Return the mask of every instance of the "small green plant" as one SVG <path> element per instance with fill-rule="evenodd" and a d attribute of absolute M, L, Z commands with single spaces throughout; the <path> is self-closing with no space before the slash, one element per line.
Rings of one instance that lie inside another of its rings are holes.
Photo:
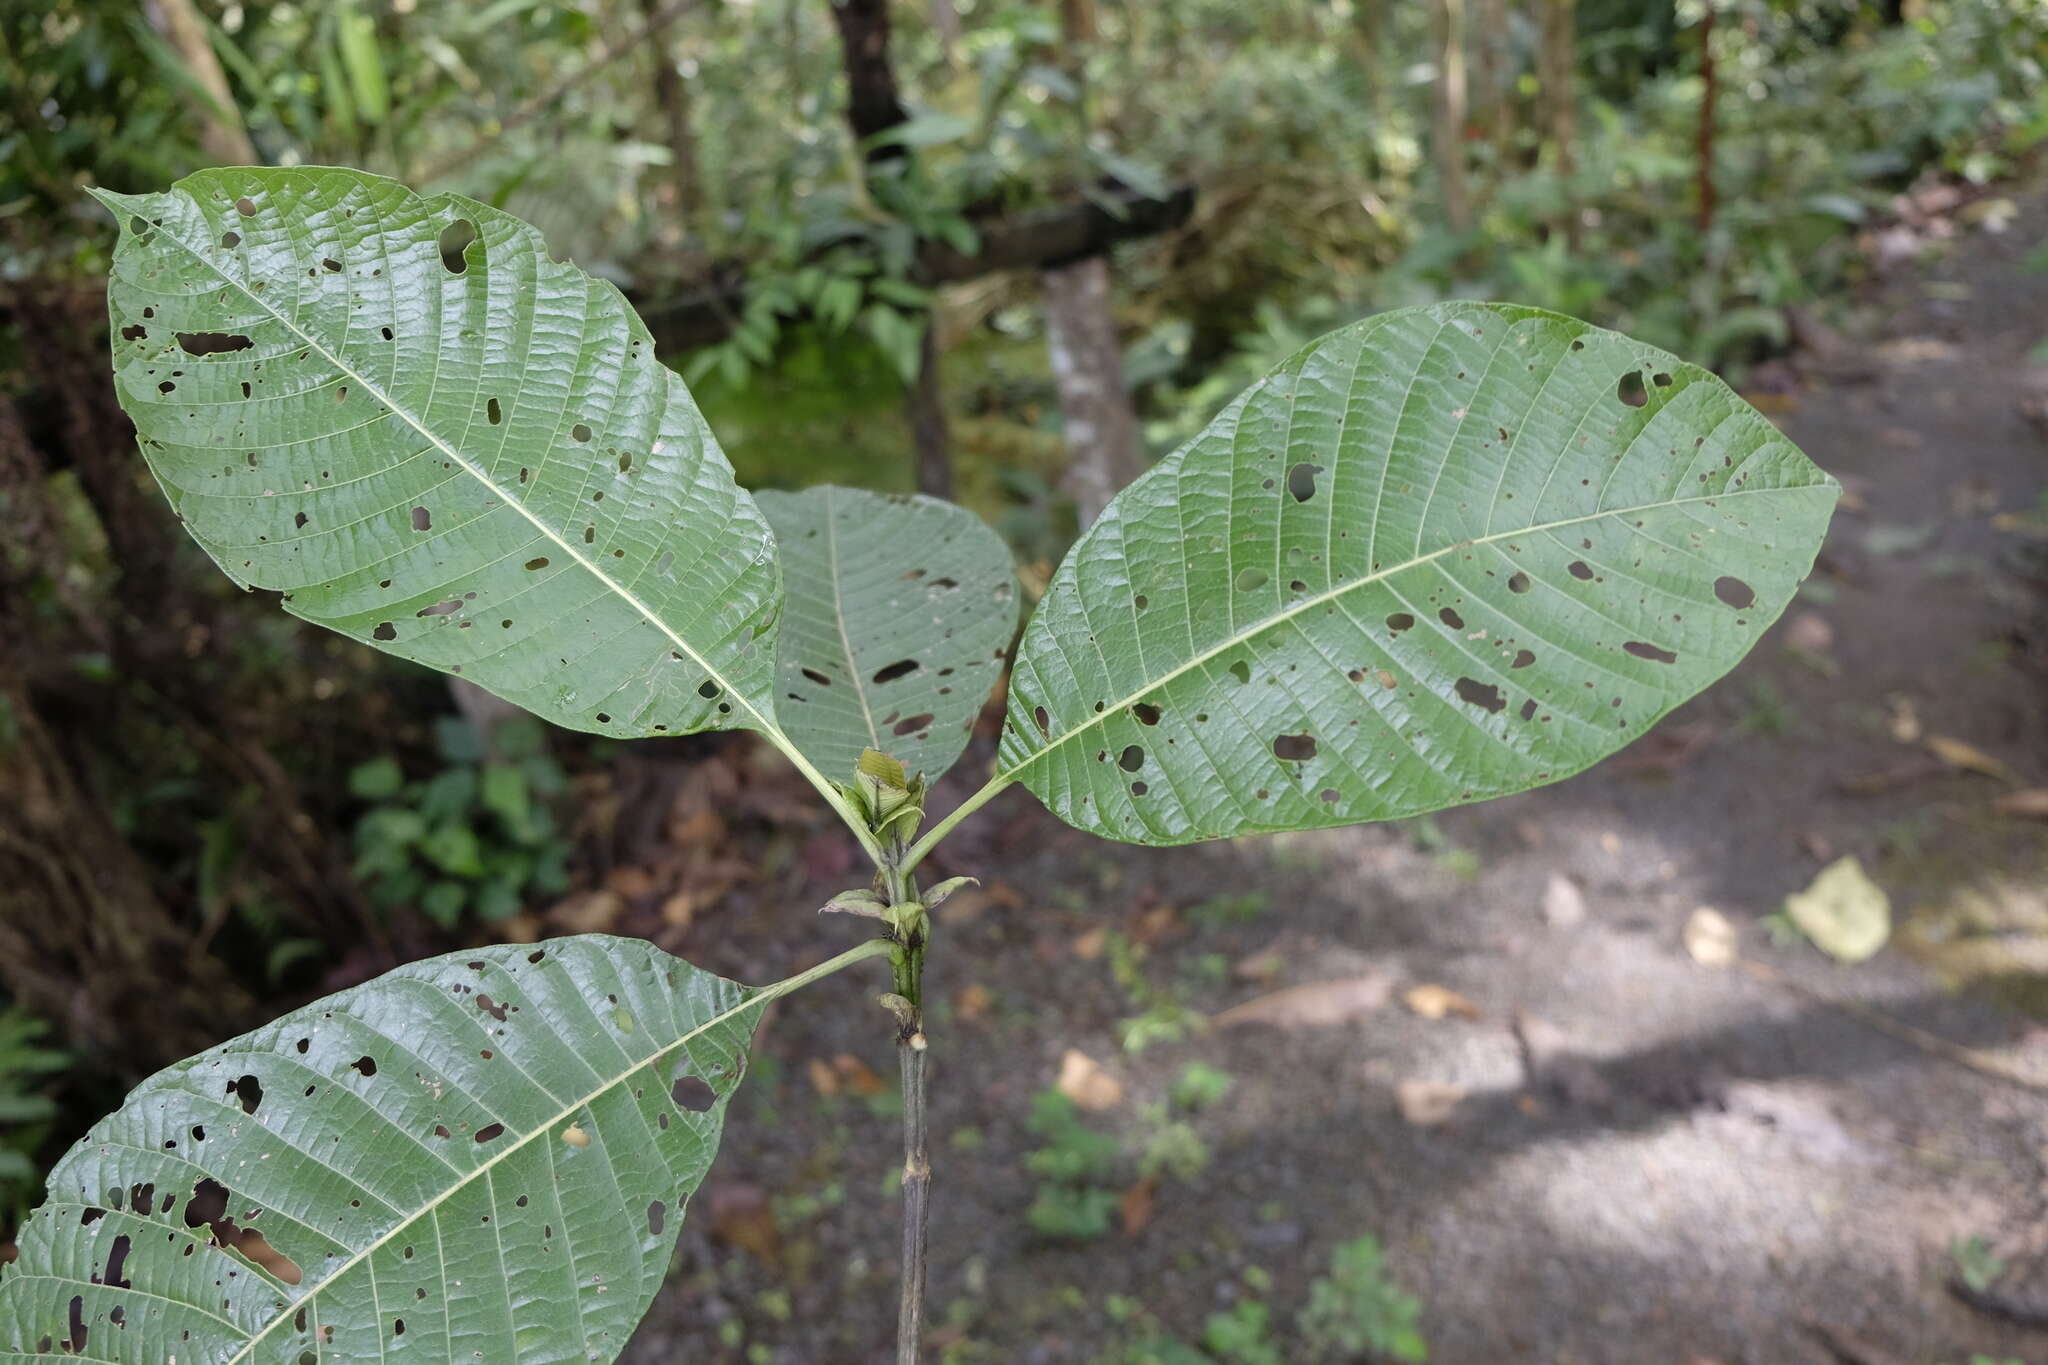
<path fill-rule="evenodd" d="M 566 778 L 546 749 L 543 728 L 530 717 L 513 717 L 494 726 L 487 744 L 470 722 L 452 715 L 436 721 L 435 732 L 444 767 L 430 777 L 409 782 L 396 758 L 381 755 L 356 766 L 349 775 L 350 794 L 372 805 L 357 821 L 355 871 L 375 905 L 387 911 L 415 908 L 442 927 L 451 929 L 470 913 L 489 923 L 510 918 L 535 897 L 558 895 L 567 888 L 567 847 L 547 804 L 566 789 Z"/>
<path fill-rule="evenodd" d="M 1013 647 L 1021 597 L 1006 547 L 952 504 L 832 488 L 751 496 L 618 290 L 551 256 L 539 232 L 496 207 L 344 169 L 202 171 L 157 194 L 95 193 L 122 228 L 109 290 L 115 387 L 174 512 L 230 578 L 353 640 L 461 677 L 551 723 L 620 740 L 749 729 L 796 767 L 874 868 L 824 906 L 870 932 L 839 956 L 764 988 L 721 980 L 646 943 L 596 935 L 482 948 L 406 965 L 156 1074 L 60 1161 L 0 1283 L 0 1352 L 119 1350 L 147 1359 L 382 1361 L 396 1337 L 419 1359 L 615 1359 L 657 1291 L 767 1003 L 862 961 L 889 963 L 883 1018 L 897 1041 L 904 1144 L 899 1360 L 919 1358 L 930 1187 L 923 976 L 937 905 L 969 878 L 920 883 L 931 850 L 1002 791 L 1021 785 L 1078 830 L 1151 846 L 1401 819 L 1566 778 L 1617 750 L 1728 670 L 1781 612 L 1812 563 L 1839 489 L 1715 376 L 1632 339 L 1536 308 L 1462 302 L 1392 310 L 1305 343 L 1113 501 L 1063 559 Z M 1007 665 L 1006 716 L 986 782 L 927 826 L 929 785 L 954 764 Z M 1367 1339 L 1352 1265 L 1309 1316 L 1321 1341 Z M 481 883 L 456 835 L 448 850 L 393 840 L 472 898 Z M 1047 1165 L 1081 1172 L 1071 1133 Z M 1126 1039 L 1141 1044 L 1193 1023 L 1176 1017 Z M 244 1257 L 258 1217 L 268 1256 Z M 1248 1316 L 1230 1350 L 1255 1350 Z"/>
<path fill-rule="evenodd" d="M 68 1055 L 40 1044 L 50 1030 L 47 1022 L 15 1006 L 0 1009 L 0 1208 L 10 1220 L 18 1220 L 34 1193 L 39 1169 L 32 1158 L 48 1134 L 49 1121 L 56 1115 L 55 1105 L 42 1091 L 46 1078 L 68 1067 Z"/>
<path fill-rule="evenodd" d="M 1418 1327 L 1420 1303 L 1402 1291 L 1387 1274 L 1382 1249 L 1376 1238 L 1366 1234 L 1335 1249 L 1329 1273 L 1312 1283 L 1309 1298 L 1299 1317 L 1299 1332 L 1311 1359 L 1333 1362 L 1352 1361 L 1370 1352 L 1401 1361 L 1426 1361 L 1428 1349 Z"/>
<path fill-rule="evenodd" d="M 1952 1242 L 1949 1251 L 1958 1279 L 1972 1291 L 1983 1294 L 2005 1273 L 2006 1265 L 1983 1238 L 1974 1236 Z"/>
<path fill-rule="evenodd" d="M 1200 1016 L 1171 989 L 1154 984 L 1144 967 L 1150 950 L 1124 933 L 1112 931 L 1105 939 L 1106 956 L 1111 976 L 1138 1013 L 1120 1021 L 1120 1040 L 1126 1052 L 1135 1055 L 1155 1044 L 1177 1042 L 1202 1025 Z"/>
<path fill-rule="evenodd" d="M 1050 1089 L 1035 1095 L 1026 1128 L 1044 1143 L 1026 1156 L 1025 1169 L 1040 1181 L 1034 1201 L 1025 1214 L 1028 1225 L 1040 1236 L 1059 1241 L 1088 1241 L 1108 1234 L 1120 1195 L 1111 1184 L 1122 1152 L 1116 1140 L 1089 1127 L 1074 1102 L 1059 1091 Z"/>

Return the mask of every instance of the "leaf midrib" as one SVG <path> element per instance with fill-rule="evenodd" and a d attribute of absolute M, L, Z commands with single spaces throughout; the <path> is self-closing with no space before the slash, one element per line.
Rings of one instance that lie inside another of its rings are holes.
<path fill-rule="evenodd" d="M 505 506 L 512 508 L 563 553 L 665 635 L 747 711 L 764 733 L 782 739 L 780 727 L 647 603 L 551 527 L 504 486 L 493 480 L 483 469 L 395 400 L 380 386 L 237 279 L 231 277 L 173 231 L 163 233 L 200 264 L 312 349 L 462 468 Z"/>
<path fill-rule="evenodd" d="M 1832 478 L 1818 484 L 1741 490 L 1681 498 L 1611 509 L 1543 524 L 1514 528 L 1454 543 L 1312 595 L 1228 637 L 1146 684 L 1120 701 L 1086 717 L 1083 722 L 1031 752 L 1029 756 L 997 773 L 988 786 L 993 789 L 1012 783 L 1021 774 L 1070 741 L 1094 729 L 1157 690 L 1212 659 L 1313 608 L 1406 571 L 1464 549 L 1517 537 L 1537 535 L 1608 518 L 1749 496 L 1792 493 L 1832 487 Z"/>
<path fill-rule="evenodd" d="M 749 989 L 748 998 L 716 1015 L 628 1067 L 507 1146 L 448 1185 L 440 1194 L 404 1216 L 389 1229 L 354 1253 L 306 1293 L 286 1304 L 285 1309 L 254 1335 L 223 1365 L 239 1365 L 274 1329 L 301 1308 L 313 1303 L 322 1293 L 379 1249 L 424 1218 L 434 1213 L 454 1195 L 538 1138 L 552 1133 L 558 1125 L 593 1104 L 606 1093 L 626 1083 L 631 1076 L 744 1010 L 758 1006 L 773 987 L 757 991 Z"/>
<path fill-rule="evenodd" d="M 826 484 L 823 495 L 825 523 L 830 574 L 832 580 L 835 624 L 846 663 L 849 679 L 860 702 L 873 747 L 880 751 L 882 744 L 850 638 L 847 633 L 843 583 L 841 579 L 836 530 L 836 520 L 833 514 L 833 489 Z"/>

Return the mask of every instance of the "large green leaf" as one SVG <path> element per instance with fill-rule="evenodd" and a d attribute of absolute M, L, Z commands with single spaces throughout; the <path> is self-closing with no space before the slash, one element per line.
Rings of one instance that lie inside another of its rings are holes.
<path fill-rule="evenodd" d="M 780 600 L 773 540 L 679 379 L 656 360 L 648 333 L 614 287 L 549 258 L 540 235 L 512 216 L 456 195 L 421 197 L 391 181 L 348 170 L 223 169 L 195 174 L 161 195 L 99 195 L 124 225 L 110 284 L 116 386 L 150 464 L 186 527 L 238 584 L 282 590 L 288 610 L 364 642 L 464 677 L 562 726 L 630 737 L 744 725 L 773 732 L 773 658 L 763 642 Z"/>
<path fill-rule="evenodd" d="M 777 644 L 781 717 L 790 737 L 821 771 L 849 781 L 862 748 L 880 749 L 934 780 L 957 759 L 995 680 L 1016 623 L 1018 602 L 1011 555 L 1002 540 L 979 519 L 956 505 L 923 496 L 890 495 L 826 486 L 795 494 L 764 492 L 758 497 L 779 541 L 788 592 Z"/>
<path fill-rule="evenodd" d="M 539 944 L 492 947 L 419 962 L 318 1002 L 151 1077 L 68 1153 L 49 1177 L 49 1200 L 21 1226 L 18 1259 L 0 1278 L 0 1361 L 56 1352 L 134 1364 L 289 1365 L 399 1359 L 520 1363 L 612 1361 L 663 1281 L 686 1204 L 710 1165 L 761 1006 L 803 978 L 759 992 L 707 974 L 641 941 L 586 935 Z"/>
<path fill-rule="evenodd" d="M 1389 312 L 1317 340 L 1253 387 L 1200 435 L 1123 491 L 1063 562 L 1018 647 L 998 777 L 1023 781 L 1069 823 L 1114 838 L 1155 844 L 1398 817 L 1515 791 L 1573 774 L 1623 745 L 1732 666 L 1780 612 L 1815 556 L 1839 489 L 1714 375 L 1620 335 L 1537 309 L 1458 303 Z"/>

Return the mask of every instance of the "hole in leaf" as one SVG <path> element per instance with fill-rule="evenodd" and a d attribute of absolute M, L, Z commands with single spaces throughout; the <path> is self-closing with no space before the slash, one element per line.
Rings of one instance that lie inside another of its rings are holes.
<path fill-rule="evenodd" d="M 321 267 L 329 273 L 338 273 L 344 268 L 340 262 L 331 258 L 322 258 Z"/>
<path fill-rule="evenodd" d="M 697 1113 L 709 1111 L 716 1101 L 716 1093 L 708 1083 L 696 1076 L 680 1076 L 673 1082 L 671 1089 L 671 1098 L 678 1107 Z"/>
<path fill-rule="evenodd" d="M 1039 705 L 1034 708 L 1034 719 L 1042 734 L 1049 734 L 1049 715 L 1044 705 Z"/>
<path fill-rule="evenodd" d="M 350 1065 L 366 1078 L 376 1076 L 378 1068 L 375 1060 L 368 1055 L 363 1055 Z"/>
<path fill-rule="evenodd" d="M 908 735 L 930 725 L 935 717 L 932 713 L 920 713 L 897 722 L 893 727 L 893 733 L 898 736 Z"/>
<path fill-rule="evenodd" d="M 548 566 L 550 560 L 543 555 L 525 562 L 524 567 L 528 571 L 537 571 Z"/>
<path fill-rule="evenodd" d="M 186 353 L 196 356 L 235 352 L 251 348 L 254 342 L 247 335 L 216 332 L 181 332 L 175 334 L 179 344 Z"/>
<path fill-rule="evenodd" d="M 1568 565 L 1568 572 L 1574 577 L 1583 581 L 1590 581 L 1594 576 L 1594 572 L 1591 567 L 1584 562 L 1575 560 Z"/>
<path fill-rule="evenodd" d="M 1533 652 L 1523 648 L 1517 652 L 1511 664 L 1511 668 L 1519 669 L 1531 666 L 1535 661 L 1535 656 Z"/>
<path fill-rule="evenodd" d="M 1714 593 L 1721 602 L 1733 608 L 1742 609 L 1752 606 L 1756 600 L 1754 591 L 1746 582 L 1732 576 L 1722 576 L 1715 581 Z"/>
<path fill-rule="evenodd" d="M 122 1288 L 130 1287 L 123 1274 L 126 1259 L 132 1246 L 131 1238 L 125 1233 L 115 1238 L 110 1248 L 102 1281 L 111 1287 Z"/>
<path fill-rule="evenodd" d="M 1135 773 L 1141 769 L 1145 760 L 1145 752 L 1141 746 L 1133 744 L 1126 747 L 1119 756 L 1117 765 L 1125 771 Z"/>
<path fill-rule="evenodd" d="M 1316 490 L 1315 480 L 1317 475 L 1324 471 L 1324 466 L 1308 462 L 1300 462 L 1291 467 L 1287 476 L 1287 489 L 1297 502 L 1306 502 L 1315 496 Z"/>
<path fill-rule="evenodd" d="M 1228 670 L 1240 685 L 1247 685 L 1250 681 L 1250 668 L 1248 662 L 1244 660 L 1238 660 L 1229 665 Z"/>
<path fill-rule="evenodd" d="M 1445 625 L 1453 629 L 1462 629 L 1465 623 L 1460 614 L 1450 607 L 1444 607 L 1438 613 L 1440 621 Z"/>
<path fill-rule="evenodd" d="M 1531 581 L 1526 573 L 1515 572 L 1508 581 L 1508 588 L 1515 593 L 1526 593 L 1530 589 Z"/>
<path fill-rule="evenodd" d="M 464 274 L 468 264 L 466 257 L 467 248 L 479 239 L 479 233 L 474 223 L 466 219 L 458 219 L 443 229 L 439 235 L 437 242 L 441 263 L 450 274 Z"/>
<path fill-rule="evenodd" d="M 1648 396 L 1641 370 L 1633 370 L 1621 376 L 1617 386 L 1617 398 L 1624 404 L 1633 408 L 1640 408 L 1646 405 Z"/>
<path fill-rule="evenodd" d="M 660 1236 L 664 1227 L 666 1210 L 664 1202 L 660 1200 L 655 1200 L 650 1203 L 647 1212 L 647 1218 L 650 1235 Z"/>
<path fill-rule="evenodd" d="M 261 1103 L 263 1098 L 263 1091 L 259 1079 L 253 1074 L 245 1074 L 227 1086 L 228 1092 L 236 1097 L 246 1114 L 254 1115 Z"/>
<path fill-rule="evenodd" d="M 140 323 L 122 327 L 119 334 L 124 341 L 134 341 L 148 338 L 147 329 Z"/>
<path fill-rule="evenodd" d="M 831 679 L 821 671 L 807 667 L 802 667 L 799 672 L 808 680 L 819 686 L 831 686 Z"/>
<path fill-rule="evenodd" d="M 1506 703 L 1497 687 L 1491 684 L 1484 684 L 1468 677 L 1459 677 L 1454 685 L 1456 693 L 1462 700 L 1482 708 L 1490 713 L 1497 713 L 1505 708 Z"/>
<path fill-rule="evenodd" d="M 498 398 L 492 397 L 487 402 L 487 421 L 493 426 L 501 424 L 502 418 L 502 408 Z"/>
<path fill-rule="evenodd" d="M 1149 703 L 1140 702 L 1135 704 L 1132 708 L 1133 713 L 1140 723 L 1149 726 L 1157 726 L 1162 714 L 1160 708 Z"/>
<path fill-rule="evenodd" d="M 417 532 L 425 532 L 431 528 L 431 515 L 428 509 L 422 506 L 417 506 L 411 509 L 411 525 L 413 530 Z"/>
<path fill-rule="evenodd" d="M 873 676 L 873 683 L 880 684 L 894 681 L 916 671 L 920 665 L 915 659 L 904 659 L 888 665 L 877 671 Z"/>
<path fill-rule="evenodd" d="M 1632 641 L 1624 644 L 1625 651 L 1633 656 L 1647 660 L 1667 664 L 1676 663 L 1677 657 L 1675 653 L 1644 642 Z"/>
<path fill-rule="evenodd" d="M 593 434 L 591 428 L 587 425 L 579 422 L 572 427 L 571 432 L 572 438 L 579 443 L 586 443 L 591 440 Z"/>
<path fill-rule="evenodd" d="M 244 217 L 254 216 L 257 210 L 253 200 L 245 196 L 236 201 L 237 211 Z"/>
<path fill-rule="evenodd" d="M 1288 761 L 1305 761 L 1315 756 L 1318 746 L 1312 735 L 1305 732 L 1298 735 L 1279 735 L 1272 741 L 1272 750 L 1277 758 Z"/>
<path fill-rule="evenodd" d="M 373 639 L 379 641 L 390 641 L 395 640 L 396 636 L 395 626 L 390 621 L 377 624 L 372 633 Z"/>
<path fill-rule="evenodd" d="M 241 240 L 240 235 L 230 229 L 222 234 L 219 244 L 223 249 L 231 249 L 239 244 Z"/>
<path fill-rule="evenodd" d="M 1387 616 L 1385 623 L 1390 630 L 1397 633 L 1405 631 L 1413 627 L 1415 619 L 1411 614 L 1404 612 L 1396 612 Z"/>
<path fill-rule="evenodd" d="M 475 1142 L 479 1144 L 485 1144 L 502 1135 L 505 1130 L 504 1124 L 500 1122 L 494 1122 L 477 1130 L 474 1135 Z"/>

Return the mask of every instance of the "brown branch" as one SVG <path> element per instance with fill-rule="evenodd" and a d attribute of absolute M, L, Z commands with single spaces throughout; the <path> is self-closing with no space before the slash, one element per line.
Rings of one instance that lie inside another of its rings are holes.
<path fill-rule="evenodd" d="M 1101 253 L 1121 242 L 1166 233 L 1187 222 L 1195 206 L 1195 189 L 1185 185 L 1163 198 L 1151 199 L 1126 190 L 1085 201 L 975 222 L 980 247 L 971 254 L 937 241 L 922 242 L 913 270 L 915 281 L 928 287 L 967 281 L 1002 271 L 1051 269 Z M 680 350 L 713 344 L 730 333 L 732 316 L 741 311 L 745 300 L 745 280 L 737 268 L 727 267 L 710 282 L 668 302 L 634 300 L 657 342 L 663 349 Z"/>
<path fill-rule="evenodd" d="M 503 137 L 539 117 L 554 113 L 562 97 L 613 63 L 653 39 L 695 5 L 696 0 L 672 0 L 627 37 L 606 45 L 588 62 L 529 100 L 498 122 L 497 129 L 408 177 L 416 183 L 429 182 L 453 173 L 491 148 Z"/>

